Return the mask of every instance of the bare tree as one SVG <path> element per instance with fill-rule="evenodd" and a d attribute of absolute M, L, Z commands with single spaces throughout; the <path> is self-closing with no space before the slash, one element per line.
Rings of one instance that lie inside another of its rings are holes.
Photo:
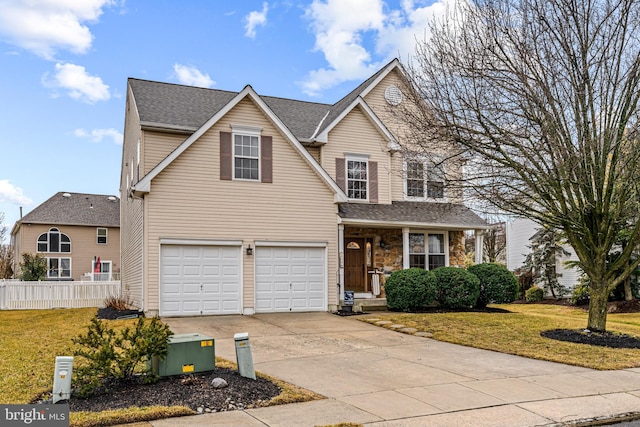
<path fill-rule="evenodd" d="M 473 0 L 457 2 L 444 19 L 431 26 L 430 37 L 419 43 L 416 54 L 406 68 L 411 84 L 404 91 L 413 104 L 427 107 L 403 109 L 404 119 L 415 126 L 406 136 L 423 149 L 433 140 L 446 141 L 458 149 L 457 155 L 466 160 L 466 191 L 506 212 L 530 218 L 542 225 L 561 230 L 579 258 L 579 267 L 591 278 L 591 296 L 587 328 L 596 331 L 606 330 L 607 300 L 609 292 L 628 277 L 640 261 L 629 259 L 640 241 L 639 207 L 640 153 L 638 120 L 640 89 L 640 0 Z M 612 262 L 607 262 L 619 230 L 629 229 L 629 243 Z"/>
<path fill-rule="evenodd" d="M 7 234 L 8 229 L 4 224 L 4 220 L 5 216 L 4 212 L 0 212 L 0 279 L 6 279 L 11 278 L 13 274 L 13 270 L 12 266 L 13 262 L 13 253 L 10 245 L 6 244 L 5 241 Z"/>

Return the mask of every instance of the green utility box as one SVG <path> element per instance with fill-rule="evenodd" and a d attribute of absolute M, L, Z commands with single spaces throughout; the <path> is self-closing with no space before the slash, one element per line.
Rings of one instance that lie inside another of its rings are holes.
<path fill-rule="evenodd" d="M 210 371 L 215 368 L 215 352 L 214 339 L 210 337 L 198 333 L 182 334 L 172 336 L 169 341 L 167 357 L 160 362 L 156 357 L 150 363 L 153 373 L 162 377 L 201 372 Z"/>

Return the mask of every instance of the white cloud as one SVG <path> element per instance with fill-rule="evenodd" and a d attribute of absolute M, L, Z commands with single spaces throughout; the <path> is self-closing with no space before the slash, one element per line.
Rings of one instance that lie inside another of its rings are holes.
<path fill-rule="evenodd" d="M 300 84 L 304 92 L 312 96 L 319 95 L 321 91 L 349 80 L 359 80 L 368 77 L 384 63 L 395 57 L 403 58 L 414 53 L 416 39 L 423 39 L 429 22 L 434 15 L 442 15 L 448 2 L 453 0 L 438 0 L 429 6 L 417 7 L 413 0 L 402 0 L 401 9 L 389 10 L 383 0 L 314 0 L 305 13 L 311 24 L 311 29 L 316 36 L 315 50 L 322 52 L 329 67 L 311 71 L 305 80 Z M 366 48 L 373 44 L 375 52 L 371 52 Z M 376 54 L 378 61 L 372 60 L 372 53 Z"/>
<path fill-rule="evenodd" d="M 199 70 L 195 67 L 178 64 L 174 64 L 173 69 L 175 73 L 177 79 L 181 84 L 200 87 L 204 87 L 209 88 L 215 85 L 215 81 L 212 80 L 208 74 L 204 74 Z"/>
<path fill-rule="evenodd" d="M 267 21 L 268 3 L 264 1 L 262 11 L 253 11 L 248 14 L 245 18 L 246 23 L 245 26 L 245 36 L 254 39 L 256 35 L 256 27 L 266 25 Z"/>
<path fill-rule="evenodd" d="M 70 97 L 77 100 L 91 104 L 101 101 L 109 100 L 111 96 L 109 90 L 109 86 L 103 83 L 102 79 L 97 76 L 92 76 L 88 74 L 83 66 L 67 63 L 58 63 L 55 65 L 56 73 L 50 80 L 46 74 L 43 78 L 43 84 L 48 87 L 65 90 Z"/>
<path fill-rule="evenodd" d="M 0 37 L 11 44 L 30 51 L 50 61 L 58 50 L 67 50 L 73 53 L 84 54 L 89 50 L 92 44 L 93 37 L 89 29 L 85 24 L 97 22 L 104 8 L 115 4 L 115 0 L 4 0 L 0 10 Z"/>
<path fill-rule="evenodd" d="M 103 139 L 107 138 L 111 138 L 114 144 L 122 145 L 123 141 L 123 134 L 117 130 L 113 128 L 101 129 L 95 129 L 88 131 L 82 128 L 74 130 L 74 135 L 79 138 L 86 139 L 92 142 L 96 143 L 100 143 Z"/>
<path fill-rule="evenodd" d="M 8 179 L 0 180 L 0 202 L 5 203 L 14 203 L 18 205 L 25 205 L 27 206 L 33 204 L 32 200 L 24 195 L 22 189 L 11 184 Z"/>

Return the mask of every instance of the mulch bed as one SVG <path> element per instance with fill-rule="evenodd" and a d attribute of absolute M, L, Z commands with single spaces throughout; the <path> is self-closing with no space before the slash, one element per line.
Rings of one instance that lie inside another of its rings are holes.
<path fill-rule="evenodd" d="M 215 370 L 204 373 L 174 376 L 162 378 L 155 384 L 141 384 L 133 382 L 121 382 L 108 385 L 108 390 L 102 390 L 88 398 L 73 397 L 68 401 L 71 411 L 88 411 L 95 412 L 132 407 L 143 407 L 156 405 L 165 406 L 185 406 L 197 412 L 217 412 L 256 407 L 263 405 L 281 392 L 280 388 L 266 379 L 259 377 L 255 380 L 243 377 L 236 371 L 224 368 L 215 368 Z M 228 387 L 216 389 L 211 385 L 213 378 L 222 378 L 228 383 Z"/>
<path fill-rule="evenodd" d="M 544 331 L 540 333 L 541 336 L 552 339 L 561 341 L 614 348 L 623 348 L 640 349 L 640 338 L 628 335 L 609 332 L 593 332 L 585 330 L 556 329 L 554 330 Z"/>

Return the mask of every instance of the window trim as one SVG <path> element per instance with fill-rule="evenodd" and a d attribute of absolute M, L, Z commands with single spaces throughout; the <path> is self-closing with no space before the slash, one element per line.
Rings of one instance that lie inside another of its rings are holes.
<path fill-rule="evenodd" d="M 71 280 L 73 276 L 72 257 L 46 257 L 47 263 L 47 273 L 46 275 L 47 279 L 67 279 Z M 64 270 L 59 266 L 62 264 L 62 260 L 69 260 L 69 276 L 63 276 L 59 273 Z M 51 275 L 50 262 L 53 258 L 58 261 L 58 275 L 56 276 Z"/>
<path fill-rule="evenodd" d="M 92 258 L 91 263 L 91 276 L 93 281 L 109 281 L 112 280 L 113 274 L 113 262 L 110 260 L 102 260 L 100 261 L 101 267 L 101 272 L 99 273 L 95 273 L 95 265 L 97 260 Z M 109 271 L 107 272 L 103 272 L 102 270 L 102 266 L 106 264 L 110 265 L 109 266 Z M 106 279 L 102 279 L 102 276 L 97 276 L 100 277 L 96 280 L 96 274 L 108 274 L 108 277 Z"/>
<path fill-rule="evenodd" d="M 411 234 L 424 235 L 424 253 L 413 252 L 411 246 L 409 246 L 409 268 L 412 268 L 411 261 L 411 255 L 424 255 L 425 259 L 424 263 L 425 265 L 424 270 L 430 270 L 429 265 L 429 255 L 444 255 L 444 266 L 450 266 L 449 253 L 450 246 L 449 235 L 449 230 L 409 230 L 409 244 L 411 240 Z M 429 235 L 444 235 L 444 253 L 431 253 L 429 250 Z"/>
<path fill-rule="evenodd" d="M 72 253 L 72 241 L 68 235 L 60 231 L 60 229 L 56 227 L 51 227 L 49 230 L 43 233 L 39 234 L 36 240 L 36 253 L 61 253 L 68 254 Z M 58 251 L 51 251 L 51 234 L 58 234 Z M 40 244 L 46 245 L 46 250 L 40 250 Z M 62 249 L 63 243 L 66 247 L 68 244 L 68 251 L 63 251 Z M 42 241 L 39 239 L 46 234 L 46 240 Z M 69 242 L 62 242 L 63 235 Z"/>
<path fill-rule="evenodd" d="M 108 228 L 104 227 L 97 227 L 96 230 L 96 244 L 101 245 L 108 245 Z M 103 236 L 105 240 L 104 243 L 101 243 L 100 240 L 100 230 L 104 230 L 105 231 L 104 236 Z"/>
<path fill-rule="evenodd" d="M 430 179 L 431 174 L 429 169 L 432 169 L 431 162 L 426 159 L 405 159 L 403 162 L 403 193 L 405 200 L 412 201 L 429 201 L 448 202 L 446 179 L 443 178 L 442 181 L 437 181 Z M 422 163 L 423 169 L 423 197 L 415 196 L 409 196 L 408 191 L 408 172 L 410 163 Z M 429 197 L 429 181 L 437 182 L 441 182 L 443 187 L 443 197 Z M 442 158 L 442 156 L 433 155 L 429 155 L 428 158 L 437 158 L 439 163 L 441 163 L 444 175 L 445 173 L 446 175 L 447 165 L 446 159 Z"/>
<path fill-rule="evenodd" d="M 262 158 L 262 140 L 261 136 L 262 128 L 253 126 L 241 125 L 237 125 L 231 124 L 232 131 L 231 134 L 231 151 L 232 173 L 232 180 L 237 181 L 258 182 L 262 182 L 262 166 L 261 162 Z M 256 157 L 236 156 L 236 136 L 240 136 L 257 137 L 257 146 L 258 152 Z M 252 159 L 257 161 L 257 169 L 258 173 L 256 179 L 238 177 L 236 173 L 236 158 Z"/>
<path fill-rule="evenodd" d="M 345 154 L 345 169 L 344 173 L 345 181 L 345 192 L 347 196 L 350 201 L 365 202 L 369 202 L 370 194 L 370 176 L 369 155 Z M 366 175 L 365 186 L 365 198 L 357 198 L 349 197 L 349 184 L 350 180 L 352 181 L 363 182 L 362 178 L 357 180 L 349 177 L 349 162 L 358 162 L 365 163 L 365 171 Z"/>

